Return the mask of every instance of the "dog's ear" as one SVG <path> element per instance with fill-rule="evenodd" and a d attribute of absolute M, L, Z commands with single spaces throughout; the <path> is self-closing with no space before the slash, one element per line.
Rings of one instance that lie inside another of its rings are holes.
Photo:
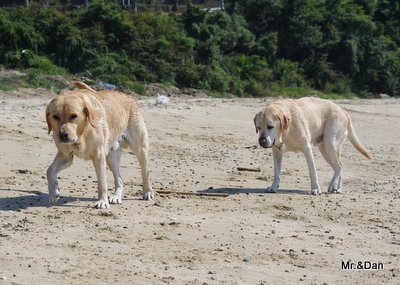
<path fill-rule="evenodd" d="M 49 105 L 46 109 L 46 120 L 48 127 L 48 133 L 49 135 L 52 130 L 52 128 L 49 117 L 50 115 Z"/>
<path fill-rule="evenodd" d="M 92 127 L 95 128 L 95 125 L 93 123 L 94 119 L 93 121 L 94 111 L 90 104 L 85 103 L 84 110 L 83 110 L 85 114 L 86 118 Z"/>
<path fill-rule="evenodd" d="M 92 122 L 96 121 L 94 119 L 96 114 L 96 110 L 95 110 L 91 101 L 87 96 L 82 96 L 84 108 L 83 111 L 86 117 L 86 119 L 90 124 L 93 128 L 96 128 L 95 124 Z"/>
<path fill-rule="evenodd" d="M 282 111 L 281 110 L 278 114 L 278 119 L 280 120 L 280 124 L 282 131 L 284 131 L 288 129 L 291 119 L 289 115 L 286 113 Z"/>
<path fill-rule="evenodd" d="M 253 120 L 256 131 L 256 133 L 258 133 L 258 129 L 256 125 L 256 120 L 258 113 L 254 118 Z"/>

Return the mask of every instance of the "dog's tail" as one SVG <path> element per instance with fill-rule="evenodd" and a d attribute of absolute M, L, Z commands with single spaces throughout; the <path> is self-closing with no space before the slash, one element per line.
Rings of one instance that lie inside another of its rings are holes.
<path fill-rule="evenodd" d="M 86 84 L 82 82 L 78 81 L 73 81 L 73 85 L 74 84 L 76 88 L 80 89 L 84 89 L 92 92 L 96 92 L 96 91 Z"/>
<path fill-rule="evenodd" d="M 348 124 L 347 131 L 348 129 L 348 137 L 351 143 L 354 147 L 357 150 L 368 159 L 371 159 L 371 156 L 369 152 L 361 143 L 358 138 L 352 123 L 350 116 L 346 112 L 348 119 L 349 123 Z"/>

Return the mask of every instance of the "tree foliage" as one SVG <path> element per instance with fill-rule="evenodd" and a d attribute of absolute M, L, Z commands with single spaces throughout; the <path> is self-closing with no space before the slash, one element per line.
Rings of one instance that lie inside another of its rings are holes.
<path fill-rule="evenodd" d="M 184 14 L 166 14 L 159 11 L 132 13 L 125 11 L 114 1 L 93 0 L 88 9 L 61 11 L 51 7 L 14 8 L 0 11 L 0 64 L 12 68 L 28 69 L 36 73 L 63 74 L 70 73 L 88 76 L 128 87 L 140 86 L 139 82 L 158 82 L 185 87 L 193 87 L 222 92 L 229 92 L 242 96 L 264 96 L 272 86 L 318 89 L 325 92 L 367 94 L 385 93 L 396 96 L 400 96 L 400 3 L 396 0 L 241 0 L 226 1 L 227 10 L 211 11 L 189 3 Z"/>

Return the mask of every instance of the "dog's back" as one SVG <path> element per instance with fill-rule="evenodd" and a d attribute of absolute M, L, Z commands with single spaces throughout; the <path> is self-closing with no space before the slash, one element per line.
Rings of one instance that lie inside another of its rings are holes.
<path fill-rule="evenodd" d="M 98 106 L 106 119 L 108 126 L 110 143 L 114 144 L 115 140 L 119 140 L 122 134 L 128 136 L 130 132 L 142 131 L 147 132 L 139 109 L 133 97 L 121 92 L 108 90 L 96 91 L 87 85 L 81 82 L 73 82 L 78 89 L 88 91 L 88 96 L 99 102 Z"/>

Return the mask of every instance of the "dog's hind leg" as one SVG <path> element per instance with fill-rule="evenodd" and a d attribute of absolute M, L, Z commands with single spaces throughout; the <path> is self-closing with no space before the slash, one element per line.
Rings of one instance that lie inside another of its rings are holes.
<path fill-rule="evenodd" d="M 334 175 L 331 180 L 328 189 L 328 193 L 339 192 L 341 191 L 342 185 L 341 170 L 337 167 L 338 163 L 333 161 L 337 160 L 335 158 L 331 160 L 331 155 L 328 154 L 325 148 L 325 145 L 326 144 L 322 143 L 319 145 L 319 149 L 322 155 L 334 171 L 335 174 L 338 173 L 337 177 Z M 338 156 L 340 156 L 340 152 L 339 150 Z M 339 161 L 339 165 L 341 165 L 340 159 Z"/>
<path fill-rule="evenodd" d="M 123 186 L 123 180 L 120 171 L 120 161 L 122 152 L 122 148 L 118 147 L 117 149 L 112 151 L 108 154 L 106 158 L 107 164 L 112 172 L 113 174 L 115 187 L 115 191 L 113 195 L 109 197 L 109 203 L 114 204 L 119 204 L 122 202 Z"/>
<path fill-rule="evenodd" d="M 328 189 L 328 193 L 340 192 L 340 191 L 342 187 L 341 166 L 340 157 L 338 162 L 335 158 L 332 159 L 333 156 L 329 155 L 325 148 L 325 144 L 321 143 L 319 146 L 319 149 L 322 155 L 334 171 L 334 175 L 331 180 Z M 338 156 L 340 156 L 340 151 L 338 151 Z M 331 148 L 333 147 L 327 147 L 329 148 L 327 149 Z M 337 166 L 339 165 L 340 167 Z"/>
<path fill-rule="evenodd" d="M 148 153 L 149 146 L 148 137 L 147 131 L 144 125 L 144 121 L 140 124 L 133 124 L 130 131 L 130 135 L 128 141 L 130 147 L 134 153 L 137 158 L 141 168 L 142 183 L 142 188 L 143 200 L 151 200 L 155 198 L 155 193 L 152 188 L 150 180 L 149 162 Z"/>
<path fill-rule="evenodd" d="M 334 171 L 334 174 L 330 182 L 328 189 L 328 193 L 340 193 L 342 188 L 342 163 L 340 157 L 341 151 L 341 147 L 345 137 L 344 126 L 338 126 L 339 122 L 333 122 L 329 127 L 328 125 L 325 132 L 324 141 L 320 146 L 320 150 L 322 154 L 325 159 L 330 165 Z"/>

